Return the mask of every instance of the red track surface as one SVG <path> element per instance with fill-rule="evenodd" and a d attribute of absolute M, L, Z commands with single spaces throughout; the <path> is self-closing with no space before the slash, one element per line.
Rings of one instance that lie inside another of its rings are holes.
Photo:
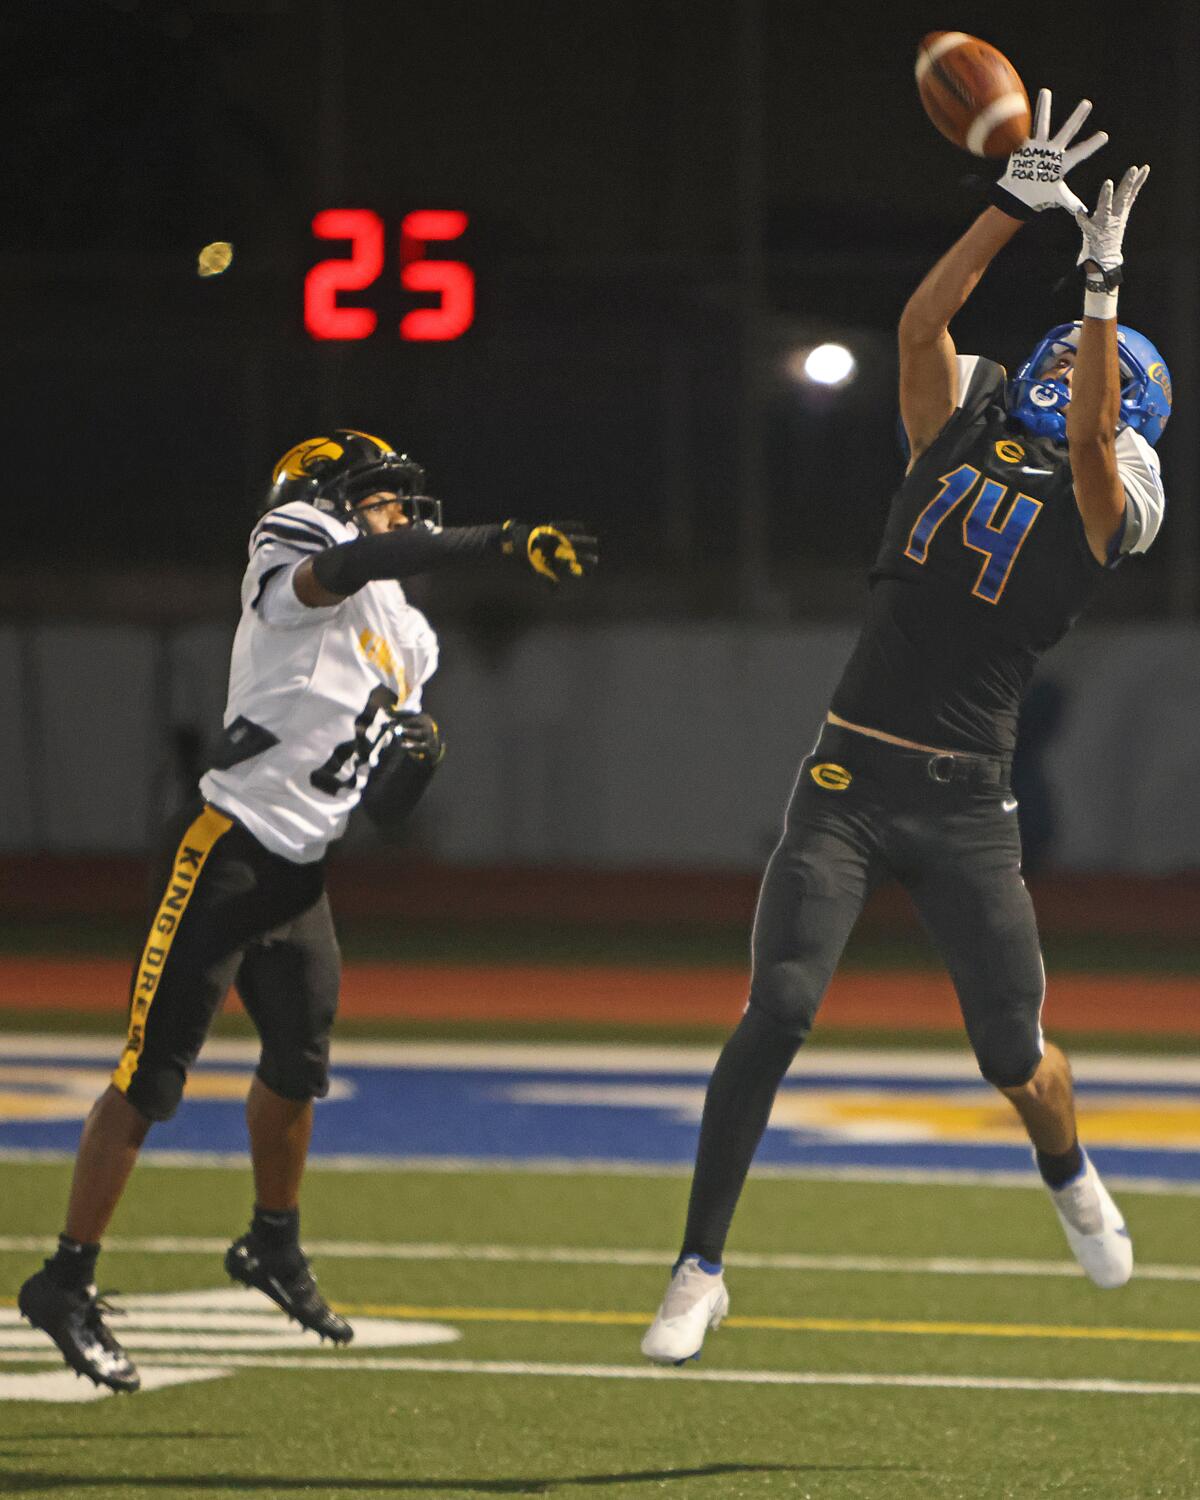
<path fill-rule="evenodd" d="M 424 863 L 406 854 L 403 858 L 344 854 L 331 861 L 329 883 L 334 910 L 401 922 L 557 921 L 586 926 L 733 926 L 749 930 L 760 872 L 646 871 L 503 867 L 473 869 Z M 1138 936 L 1193 941 L 1200 930 L 1200 870 L 1165 877 L 1046 875 L 1030 883 L 1041 929 L 1044 935 L 1089 934 Z M 132 856 L 0 855 L 0 908 L 10 920 L 144 914 L 147 896 L 145 861 Z M 882 887 L 869 901 L 859 928 L 860 932 L 913 932 L 916 923 L 906 894 L 895 885 Z"/>
<path fill-rule="evenodd" d="M 551 1021 L 670 1026 L 729 1026 L 735 1022 L 745 998 L 746 974 L 742 968 L 572 967 L 521 965 L 403 965 L 360 963 L 346 967 L 341 1010 L 346 1017 L 440 1021 Z M 1048 1030 L 1200 1036 L 1199 988 L 1195 980 L 1131 975 L 1059 974 L 1051 977 L 1044 1018 Z M 835 977 L 821 1014 L 821 1027 L 944 1029 L 961 1025 L 950 982 L 941 973 L 849 971 Z M 122 959 L 0 958 L 0 1010 L 110 1011 L 118 1025 L 128 987 L 129 965 Z"/>

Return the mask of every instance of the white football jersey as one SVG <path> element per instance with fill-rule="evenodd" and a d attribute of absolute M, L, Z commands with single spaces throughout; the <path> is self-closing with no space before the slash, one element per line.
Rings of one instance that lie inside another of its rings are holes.
<path fill-rule="evenodd" d="M 1165 497 L 1158 454 L 1139 433 L 1126 426 L 1118 431 L 1116 443 L 1117 466 L 1126 498 L 1126 522 L 1119 549 L 1121 553 L 1134 554 L 1146 552 L 1157 536 L 1163 520 L 1165 509 Z"/>
<path fill-rule="evenodd" d="M 293 589 L 293 572 L 308 556 L 361 535 L 357 528 L 302 501 L 268 511 L 250 534 L 250 560 L 241 586 L 242 610 L 232 652 L 224 737 L 215 765 L 199 782 L 205 798 L 237 819 L 269 850 L 297 863 L 316 861 L 344 831 L 371 769 L 392 738 L 398 711 L 420 711 L 422 688 L 437 668 L 438 640 L 424 615 L 408 603 L 398 581 L 373 581 L 335 606 L 312 608 L 301 603 Z"/>

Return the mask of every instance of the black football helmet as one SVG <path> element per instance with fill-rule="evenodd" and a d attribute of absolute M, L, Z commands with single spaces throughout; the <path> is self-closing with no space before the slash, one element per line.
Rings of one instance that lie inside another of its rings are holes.
<path fill-rule="evenodd" d="M 375 492 L 395 492 L 412 521 L 442 526 L 442 502 L 425 494 L 425 469 L 385 441 L 354 429 L 332 429 L 329 434 L 310 438 L 289 449 L 274 466 L 270 488 L 261 507 L 260 514 L 293 501 L 305 501 L 319 509 L 353 520 L 355 504 Z"/>

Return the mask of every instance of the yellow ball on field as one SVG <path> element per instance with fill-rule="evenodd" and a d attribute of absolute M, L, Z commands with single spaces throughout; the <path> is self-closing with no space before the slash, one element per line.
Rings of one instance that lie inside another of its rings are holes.
<path fill-rule="evenodd" d="M 201 277 L 211 277 L 223 273 L 231 264 L 233 257 L 233 247 L 230 242 L 219 241 L 206 244 L 199 252 L 196 270 Z"/>

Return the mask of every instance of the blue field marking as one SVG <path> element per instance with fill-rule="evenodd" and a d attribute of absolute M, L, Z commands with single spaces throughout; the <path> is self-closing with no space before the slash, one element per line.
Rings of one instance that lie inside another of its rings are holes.
<path fill-rule="evenodd" d="M 334 1071 L 334 1088 L 318 1109 L 313 1155 L 468 1161 L 559 1161 L 681 1165 L 691 1163 L 711 1060 L 708 1055 L 622 1048 L 616 1058 L 597 1048 L 546 1048 L 544 1063 L 534 1047 L 350 1046 Z M 859 1054 L 811 1050 L 786 1081 L 757 1157 L 758 1164 L 786 1168 L 995 1173 L 1028 1172 L 1030 1152 L 1006 1103 L 978 1079 L 967 1061 L 911 1053 Z M 1113 1058 L 1080 1066 L 1081 1135 L 1100 1168 L 1116 1176 L 1200 1184 L 1200 1064 Z M 74 1151 L 83 1116 L 106 1080 L 113 1047 L 74 1038 L 65 1055 L 61 1039 L 6 1039 L 0 1047 L 0 1151 Z M 148 1152 L 235 1154 L 246 1150 L 242 1100 L 253 1069 L 251 1049 L 227 1043 L 194 1071 L 192 1092 L 173 1121 L 154 1127 Z"/>

